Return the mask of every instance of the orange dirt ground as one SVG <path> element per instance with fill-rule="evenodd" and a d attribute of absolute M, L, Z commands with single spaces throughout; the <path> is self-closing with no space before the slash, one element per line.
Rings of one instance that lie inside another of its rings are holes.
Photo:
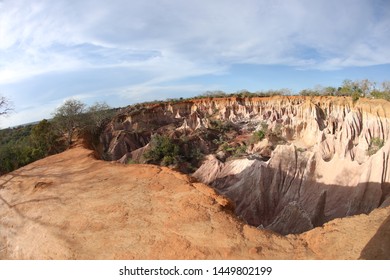
<path fill-rule="evenodd" d="M 369 214 L 333 220 L 321 227 L 299 235 L 282 236 L 246 225 L 232 214 L 230 202 L 205 185 L 195 182 L 189 177 L 166 168 L 148 165 L 124 165 L 96 160 L 92 152 L 81 147 L 76 147 L 63 153 L 46 158 L 19 169 L 0 178 L 0 259 L 360 259 L 390 259 L 390 207 L 377 209 Z"/>

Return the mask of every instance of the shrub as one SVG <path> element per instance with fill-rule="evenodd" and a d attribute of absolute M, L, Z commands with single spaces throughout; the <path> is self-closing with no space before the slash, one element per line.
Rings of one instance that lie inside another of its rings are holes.
<path fill-rule="evenodd" d="M 370 156 L 374 154 L 380 149 L 384 146 L 384 140 L 378 137 L 373 137 L 370 142 L 367 152 L 368 155 Z"/>
<path fill-rule="evenodd" d="M 194 161 L 197 162 L 201 161 L 204 155 L 203 154 L 199 148 L 194 148 L 196 149 L 192 149 L 190 155 L 189 154 L 189 159 Z"/>
<path fill-rule="evenodd" d="M 357 92 L 353 92 L 351 96 L 352 96 L 352 100 L 354 104 L 359 100 L 360 96 L 361 95 Z"/>
<path fill-rule="evenodd" d="M 160 135 L 156 135 L 152 137 L 150 143 L 151 149 L 144 154 L 145 159 L 154 163 L 159 164 L 166 165 L 170 165 L 176 163 L 179 155 L 179 146 L 172 141 L 168 136 Z"/>
<path fill-rule="evenodd" d="M 161 161 L 161 165 L 166 166 L 173 165 L 171 164 L 176 164 L 177 162 L 176 158 L 175 157 L 170 155 L 166 155 L 166 157 L 165 155 Z"/>
<path fill-rule="evenodd" d="M 284 127 L 279 123 L 277 124 L 276 124 L 273 130 L 268 132 L 267 135 L 268 139 L 273 143 L 277 145 L 284 144 L 288 141 L 283 137 L 282 128 Z"/>
<path fill-rule="evenodd" d="M 236 148 L 234 152 L 234 156 L 240 156 L 246 153 L 247 146 L 246 145 L 242 145 L 237 147 Z"/>
<path fill-rule="evenodd" d="M 227 143 L 223 143 L 225 144 L 221 145 L 221 150 L 225 152 L 230 154 L 233 157 L 238 157 L 246 153 L 247 147 L 248 146 L 244 145 L 231 146 Z"/>
<path fill-rule="evenodd" d="M 259 131 L 255 131 L 252 135 L 249 141 L 251 145 L 252 144 L 256 143 L 264 139 L 266 135 L 266 131 L 262 130 L 257 130 Z"/>
<path fill-rule="evenodd" d="M 48 120 L 44 120 L 36 125 L 28 125 L 10 129 L 0 130 L 0 175 L 7 173 L 49 155 L 62 151 L 64 148 L 60 139 L 60 135 L 56 135 L 52 125 Z"/>
<path fill-rule="evenodd" d="M 210 120 L 211 128 L 216 130 L 220 132 L 220 133 L 224 133 L 230 131 L 234 129 L 234 125 L 230 122 L 224 122 L 220 120 Z"/>

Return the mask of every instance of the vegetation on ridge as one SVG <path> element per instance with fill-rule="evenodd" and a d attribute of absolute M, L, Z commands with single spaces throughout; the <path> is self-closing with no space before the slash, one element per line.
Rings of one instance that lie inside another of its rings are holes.
<path fill-rule="evenodd" d="M 4 174 L 36 160 L 61 151 L 71 146 L 75 135 L 84 139 L 91 148 L 99 150 L 101 144 L 99 138 L 106 124 L 116 112 L 104 103 L 97 103 L 89 108 L 79 100 L 69 99 L 62 106 L 55 110 L 52 120 L 44 120 L 36 125 L 28 125 L 0 130 L 0 174 Z M 281 144 L 285 141 L 279 128 L 275 127 L 273 129 L 263 128 L 253 132 L 252 136 L 239 145 L 228 143 L 234 139 L 238 129 L 231 123 L 213 119 L 209 130 L 200 132 L 199 137 L 203 137 L 212 143 L 211 151 L 219 149 L 234 155 L 242 155 L 249 146 L 267 137 L 273 144 Z M 191 169 L 196 166 L 205 151 L 196 146 L 199 142 L 192 140 L 169 138 L 169 140 L 156 138 L 150 145 L 155 148 L 146 155 L 148 161 L 166 165 L 182 165 L 186 162 L 192 162 L 184 169 Z M 356 102 L 360 97 L 390 100 L 390 81 L 385 81 L 380 84 L 365 79 L 356 81 L 346 80 L 338 87 L 324 87 L 318 86 L 313 89 L 300 90 L 299 95 L 310 96 L 349 96 Z M 189 100 L 207 98 L 227 98 L 232 97 L 239 98 L 262 97 L 282 95 L 294 95 L 292 91 L 287 89 L 251 92 L 247 90 L 242 90 L 229 94 L 222 91 L 208 91 L 195 97 L 187 98 L 167 99 L 168 103 L 182 102 Z M 153 101 L 133 105 L 126 108 L 127 113 L 136 113 L 146 108 L 162 101 Z M 8 99 L 0 96 L 0 115 L 8 115 L 12 108 Z M 384 144 L 373 139 L 367 152 L 369 155 L 374 154 Z"/>
<path fill-rule="evenodd" d="M 165 100 L 160 100 L 148 101 L 131 105 L 126 108 L 127 110 L 140 111 L 144 106 L 157 104 L 165 102 L 168 103 L 175 103 L 188 101 L 190 100 L 216 98 L 228 98 L 232 97 L 239 98 L 264 97 L 301 95 L 302 96 L 350 96 L 355 102 L 360 98 L 382 99 L 390 101 L 390 81 L 385 81 L 378 83 L 365 79 L 353 81 L 349 79 L 345 79 L 340 86 L 336 87 L 328 86 L 326 87 L 318 85 L 313 88 L 304 89 L 298 92 L 294 92 L 290 89 L 267 90 L 263 90 L 252 92 L 248 90 L 244 89 L 231 93 L 227 93 L 221 90 L 211 90 L 198 95 L 186 98 L 181 97 L 177 98 L 169 98 Z"/>
<path fill-rule="evenodd" d="M 76 133 L 95 149 L 98 144 L 100 134 L 109 120 L 113 117 L 114 111 L 105 103 L 96 103 L 90 107 L 87 108 L 85 104 L 78 100 L 73 99 L 69 99 L 54 112 L 53 122 L 59 134 L 64 136 L 68 149 L 71 145 L 74 137 Z"/>
<path fill-rule="evenodd" d="M 86 105 L 76 100 L 71 100 L 67 101 L 55 111 L 53 119 L 49 121 L 45 119 L 35 125 L 28 125 L 0 130 L 0 175 L 5 174 L 44 157 L 61 152 L 70 147 L 73 138 L 76 133 L 85 140 L 93 148 L 97 148 L 99 141 L 99 137 L 106 123 L 114 115 L 106 103 L 97 103 L 86 110 Z"/>
<path fill-rule="evenodd" d="M 20 126 L 15 128 L 11 128 L 0 130 L 0 175 L 5 174 L 46 156 L 60 152 L 64 150 L 64 145 L 59 135 L 54 132 L 53 123 L 43 119 L 39 124 L 35 125 Z"/>

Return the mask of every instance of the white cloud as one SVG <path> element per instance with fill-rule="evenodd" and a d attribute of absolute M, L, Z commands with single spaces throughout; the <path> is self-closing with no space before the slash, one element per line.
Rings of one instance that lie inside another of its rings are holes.
<path fill-rule="evenodd" d="M 3 0 L 0 7 L 0 86 L 8 86 L 30 78 L 45 79 L 49 73 L 57 72 L 65 74 L 82 72 L 85 77 L 94 75 L 96 69 L 126 69 L 123 73 L 129 77 L 129 85 L 111 85 L 113 92 L 120 88 L 147 93 L 180 89 L 190 91 L 190 87 L 174 85 L 176 80 L 204 75 L 214 75 L 228 72 L 230 67 L 236 64 L 287 65 L 302 69 L 312 69 L 331 70 L 354 66 L 366 66 L 390 63 L 390 2 L 386 0 L 321 0 L 317 1 L 307 0 L 212 0 L 194 0 L 190 1 L 172 0 L 150 0 L 146 1 L 130 0 L 82 0 L 78 1 L 58 0 Z M 89 92 L 69 92 L 68 96 L 88 93 Z M 111 82 L 107 77 L 107 91 Z"/>
<path fill-rule="evenodd" d="M 389 32 L 390 20 L 386 14 L 377 14 L 377 9 L 390 8 L 385 1 L 379 2 L 386 7 L 374 7 L 369 0 L 345 1 L 334 0 L 320 1 L 299 0 L 285 1 L 254 1 L 250 0 L 236 1 L 231 0 L 215 1 L 105 1 L 15 1 L 5 0 L 0 9 L 0 51 L 6 54 L 16 52 L 21 55 L 12 57 L 0 66 L 0 82 L 4 83 L 55 70 L 70 70 L 85 67 L 105 67 L 119 64 L 130 67 L 144 60 L 148 62 L 151 57 L 145 54 L 171 55 L 160 60 L 170 64 L 169 58 L 177 56 L 199 68 L 207 66 L 216 69 L 215 65 L 228 66 L 235 63 L 284 64 L 303 67 L 309 65 L 314 68 L 341 67 L 359 65 L 367 65 L 390 62 L 389 52 L 390 40 Z M 302 60 L 299 54 L 301 47 L 316 49 L 316 55 Z M 175 65 L 178 74 L 186 70 Z M 141 53 L 140 57 L 130 55 L 133 53 Z M 117 61 L 122 57 L 123 61 Z"/>

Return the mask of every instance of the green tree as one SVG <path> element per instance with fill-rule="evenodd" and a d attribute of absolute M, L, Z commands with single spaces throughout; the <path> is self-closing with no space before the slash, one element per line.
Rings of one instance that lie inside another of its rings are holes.
<path fill-rule="evenodd" d="M 311 89 L 304 89 L 302 90 L 298 93 L 302 96 L 316 96 L 320 94 L 320 93 L 315 91 Z"/>
<path fill-rule="evenodd" d="M 84 124 L 90 128 L 88 129 L 94 130 L 98 130 L 102 128 L 106 123 L 109 118 L 113 116 L 113 111 L 107 103 L 103 102 L 102 103 L 96 102 L 96 103 L 88 108 L 86 113 L 87 117 L 86 119 L 88 123 Z"/>
<path fill-rule="evenodd" d="M 68 148 L 71 146 L 73 137 L 77 129 L 81 128 L 83 122 L 83 118 L 82 114 L 86 112 L 85 111 L 86 105 L 80 101 L 74 99 L 70 99 L 65 101 L 65 103 L 57 109 L 54 113 L 54 117 L 53 119 L 57 127 L 61 134 L 65 135 L 66 143 Z"/>
<path fill-rule="evenodd" d="M 41 158 L 62 151 L 64 147 L 60 141 L 60 136 L 55 132 L 54 125 L 50 122 L 48 120 L 44 119 L 32 128 L 30 136 L 32 146 L 34 147 L 34 156 Z"/>
<path fill-rule="evenodd" d="M 325 87 L 323 90 L 323 95 L 327 96 L 331 96 L 336 95 L 337 89 L 334 87 Z"/>
<path fill-rule="evenodd" d="M 362 79 L 364 80 L 360 80 L 356 81 L 356 86 L 359 90 L 359 91 L 363 97 L 367 97 L 370 96 L 370 93 L 375 90 L 376 83 L 374 82 L 372 82 L 367 79 Z"/>
<path fill-rule="evenodd" d="M 383 82 L 382 83 L 380 89 L 376 89 L 376 88 L 371 92 L 371 96 L 374 98 L 383 99 L 390 101 L 390 81 L 385 81 Z"/>
<path fill-rule="evenodd" d="M 32 125 L 28 125 L 26 126 L 22 126 L 0 130 L 0 175 L 14 170 L 32 161 L 32 148 L 30 144 L 29 137 L 32 127 Z"/>
<path fill-rule="evenodd" d="M 354 102 L 356 102 L 360 97 L 364 97 L 366 95 L 365 94 L 359 82 L 360 81 L 354 81 L 347 79 L 345 81 L 344 79 L 342 86 L 338 88 L 338 95 L 345 96 L 351 96 Z"/>
<path fill-rule="evenodd" d="M 383 81 L 381 85 L 382 89 L 382 91 L 390 93 L 390 81 Z"/>
<path fill-rule="evenodd" d="M 88 145 L 92 148 L 96 150 L 99 143 L 99 137 L 103 130 L 105 126 L 113 116 L 114 112 L 107 103 L 104 102 L 100 103 L 98 102 L 88 108 L 86 112 L 83 116 L 83 120 L 81 124 L 80 131 L 82 136 Z"/>
<path fill-rule="evenodd" d="M 68 148 L 71 146 L 73 137 L 76 133 L 84 139 L 88 145 L 93 146 L 90 148 L 96 148 L 99 136 L 105 125 L 112 116 L 114 112 L 105 102 L 101 103 L 96 103 L 90 107 L 88 109 L 85 104 L 77 100 L 72 99 L 68 100 L 54 112 L 54 116 L 53 120 L 55 125 L 61 134 L 65 136 L 66 142 Z"/>

